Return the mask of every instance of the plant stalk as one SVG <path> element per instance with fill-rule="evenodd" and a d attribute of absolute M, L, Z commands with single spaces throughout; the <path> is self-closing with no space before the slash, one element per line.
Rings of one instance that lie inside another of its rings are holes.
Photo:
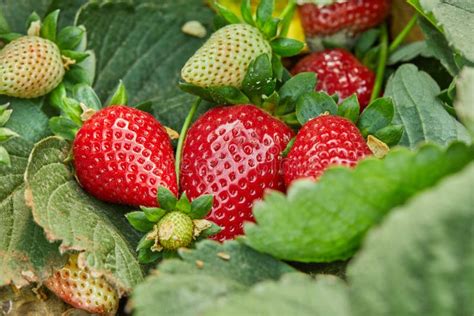
<path fill-rule="evenodd" d="M 380 50 L 378 64 L 376 74 L 376 78 L 373 90 L 371 96 L 370 103 L 377 99 L 381 91 L 383 83 L 388 55 L 388 36 L 387 25 L 385 24 L 381 27 L 380 44 Z"/>
<path fill-rule="evenodd" d="M 415 14 L 404 28 L 397 36 L 391 44 L 390 43 L 389 50 L 389 54 L 391 54 L 397 50 L 399 46 L 403 43 L 406 38 L 413 29 L 418 19 L 418 14 Z"/>
<path fill-rule="evenodd" d="M 202 100 L 198 97 L 192 105 L 190 110 L 186 118 L 180 133 L 177 146 L 175 166 L 175 170 L 177 179 L 177 184 L 179 189 L 180 181 L 180 177 L 179 179 L 180 172 L 180 168 L 182 156 L 182 152 L 186 135 L 193 118 L 194 118 L 196 112 Z"/>

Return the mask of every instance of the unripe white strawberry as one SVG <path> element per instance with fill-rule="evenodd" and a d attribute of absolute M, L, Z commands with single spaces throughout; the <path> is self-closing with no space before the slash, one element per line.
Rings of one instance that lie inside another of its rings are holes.
<path fill-rule="evenodd" d="M 248 24 L 230 24 L 216 31 L 209 39 L 187 62 L 183 68 L 181 74 L 184 81 L 191 84 L 202 87 L 229 86 L 240 88 L 245 76 L 250 63 L 260 55 L 265 54 L 271 55 L 272 51 L 270 44 L 258 29 Z"/>
<path fill-rule="evenodd" d="M 61 269 L 55 272 L 44 284 L 60 298 L 67 303 L 77 308 L 82 309 L 90 313 L 112 315 L 116 313 L 119 302 L 119 297 L 117 292 L 114 288 L 103 276 L 99 277 L 93 276 L 87 267 L 81 269 L 78 265 L 78 254 L 70 255 L 68 263 Z"/>
<path fill-rule="evenodd" d="M 46 39 L 35 36 L 23 36 L 7 44 L 0 52 L 0 94 L 22 98 L 35 98 L 46 94 L 50 92 L 62 81 L 65 71 L 59 48 L 56 44 Z"/>

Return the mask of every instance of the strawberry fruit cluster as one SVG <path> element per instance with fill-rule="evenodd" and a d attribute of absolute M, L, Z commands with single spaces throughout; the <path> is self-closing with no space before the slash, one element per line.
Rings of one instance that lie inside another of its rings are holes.
<path fill-rule="evenodd" d="M 121 82 L 105 108 L 86 80 L 68 80 L 66 72 L 89 56 L 84 47 L 85 33 L 82 27 L 69 27 L 57 32 L 58 11 L 51 12 L 42 23 L 34 15 L 26 37 L 8 33 L 1 38 L 8 44 L 0 51 L 0 94 L 22 98 L 33 98 L 49 94 L 49 100 L 58 113 L 49 120 L 51 131 L 73 143 L 72 159 L 78 182 L 91 195 L 106 202 L 141 208 L 126 215 L 130 224 L 144 235 L 137 247 L 139 261 L 146 264 L 172 255 L 181 247 L 192 247 L 194 242 L 209 237 L 219 241 L 233 239 L 244 233 L 244 222 L 253 220 L 252 208 L 255 202 L 263 198 L 266 190 L 284 191 L 295 181 L 302 178 L 317 181 L 330 166 L 339 165 L 352 167 L 369 155 L 382 156 L 389 146 L 397 144 L 402 134 L 402 127 L 390 124 L 395 113 L 390 99 L 380 98 L 374 89 L 375 73 L 342 48 L 314 52 L 299 61 L 290 72 L 285 69 L 282 59 L 300 54 L 305 44 L 285 37 L 296 5 L 292 0 L 279 18 L 273 17 L 273 1 L 262 0 L 253 16 L 250 0 L 242 1 L 241 18 L 216 2 L 215 7 L 221 17 L 222 25 L 182 67 L 180 88 L 198 97 L 179 136 L 177 148 L 175 152 L 169 130 L 139 106 L 129 106 L 125 88 Z M 389 1 L 350 1 L 328 5 L 306 4 L 299 7 L 306 33 L 311 36 L 330 35 L 342 32 L 351 38 L 382 21 L 387 13 Z M 119 295 L 105 277 L 92 274 L 77 254 L 72 254 L 67 264 L 46 281 L 46 286 L 69 304 L 93 313 L 114 313 L 117 309 Z M 16 135 L 4 127 L 11 113 L 5 106 L 0 106 L 0 142 Z M 217 105 L 190 125 L 201 99 Z M 8 152 L 0 146 L 0 163 L 9 164 Z M 349 13 L 350 19 L 340 19 Z"/>

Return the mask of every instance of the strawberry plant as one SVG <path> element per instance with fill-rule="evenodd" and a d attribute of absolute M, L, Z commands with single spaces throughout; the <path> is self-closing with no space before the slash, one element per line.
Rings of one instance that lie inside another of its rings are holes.
<path fill-rule="evenodd" d="M 474 164 L 474 66 L 473 7 L 469 0 L 276 1 L 272 0 L 141 0 L 119 1 L 91 0 L 6 0 L 0 3 L 0 309 L 4 315 L 46 314 L 161 315 L 473 315 L 474 252 L 472 248 Z M 401 4 L 411 9 L 405 22 L 398 21 Z M 406 41 L 420 34 L 416 42 Z"/>

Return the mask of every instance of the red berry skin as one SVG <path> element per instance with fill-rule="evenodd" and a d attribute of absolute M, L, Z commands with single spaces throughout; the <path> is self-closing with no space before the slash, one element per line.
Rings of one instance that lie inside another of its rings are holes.
<path fill-rule="evenodd" d="M 316 89 L 318 91 L 324 91 L 331 95 L 337 93 L 342 100 L 356 93 L 361 107 L 361 111 L 367 106 L 370 100 L 375 81 L 375 74 L 348 51 L 341 49 L 333 49 L 312 53 L 299 61 L 292 70 L 293 75 L 303 72 L 315 72 L 318 78 Z"/>
<path fill-rule="evenodd" d="M 331 35 L 343 31 L 352 36 L 365 31 L 381 23 L 386 17 L 390 10 L 390 0 L 347 0 L 347 1 L 321 6 L 311 3 L 304 4 L 299 7 L 299 12 L 304 30 L 307 37 L 326 36 Z"/>
<path fill-rule="evenodd" d="M 79 182 L 87 192 L 99 199 L 108 202 L 133 206 L 157 206 L 156 196 L 158 186 L 164 186 L 176 194 L 178 193 L 176 175 L 174 169 L 174 158 L 172 145 L 164 127 L 151 115 L 142 111 L 121 105 L 115 105 L 100 110 L 85 122 L 77 134 L 73 144 L 74 165 Z"/>
<path fill-rule="evenodd" d="M 322 115 L 309 121 L 302 127 L 298 133 L 294 144 L 284 161 L 283 166 L 285 183 L 288 187 L 293 181 L 302 178 L 318 179 L 330 165 L 340 165 L 354 167 L 358 161 L 372 154 L 363 137 L 355 125 L 347 119 L 341 117 L 329 115 Z"/>
<path fill-rule="evenodd" d="M 253 220 L 252 207 L 255 201 L 261 199 L 266 189 L 284 191 L 284 184 L 281 166 L 282 160 L 281 153 L 286 147 L 293 135 L 293 131 L 283 123 L 255 106 L 249 105 L 238 105 L 212 109 L 198 119 L 189 130 L 185 143 L 183 153 L 183 162 L 181 168 L 181 189 L 192 199 L 204 194 L 214 194 L 214 202 L 212 210 L 207 218 L 223 228 L 221 232 L 211 238 L 220 241 L 231 239 L 243 233 L 243 222 Z"/>

